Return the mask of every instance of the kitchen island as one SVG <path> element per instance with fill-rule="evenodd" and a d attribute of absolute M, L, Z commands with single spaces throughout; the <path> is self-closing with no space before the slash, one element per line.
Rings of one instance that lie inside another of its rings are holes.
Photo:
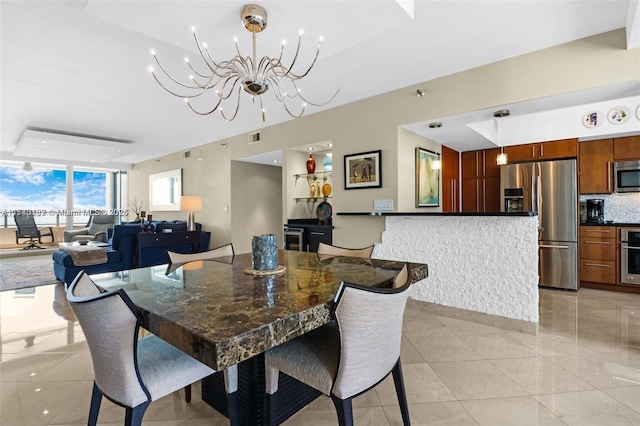
<path fill-rule="evenodd" d="M 380 243 L 376 244 L 373 254 L 374 258 L 410 261 L 429 264 L 429 279 L 418 282 L 412 286 L 410 296 L 412 305 L 425 307 L 429 312 L 530 333 L 536 333 L 539 319 L 538 306 L 538 217 L 533 213 L 472 213 L 365 212 L 361 213 L 337 213 L 341 216 L 359 216 L 384 217 L 385 226 Z"/>

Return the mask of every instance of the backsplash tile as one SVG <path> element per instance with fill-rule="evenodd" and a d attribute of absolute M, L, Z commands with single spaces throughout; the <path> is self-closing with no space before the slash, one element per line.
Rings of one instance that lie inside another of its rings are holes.
<path fill-rule="evenodd" d="M 602 194 L 580 195 L 580 201 L 583 202 L 589 199 L 604 199 L 604 217 L 606 221 L 610 221 L 622 223 L 640 223 L 640 193 L 618 193 L 614 194 Z"/>

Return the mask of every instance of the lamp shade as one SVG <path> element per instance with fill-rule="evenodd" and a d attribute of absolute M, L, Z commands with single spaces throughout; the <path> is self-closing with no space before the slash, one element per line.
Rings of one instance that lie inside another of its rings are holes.
<path fill-rule="evenodd" d="M 180 206 L 181 211 L 202 211 L 203 207 L 202 206 L 202 200 L 201 196 L 182 196 Z"/>

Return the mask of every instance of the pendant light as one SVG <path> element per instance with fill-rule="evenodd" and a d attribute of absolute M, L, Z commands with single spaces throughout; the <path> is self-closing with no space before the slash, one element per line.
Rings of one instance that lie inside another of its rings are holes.
<path fill-rule="evenodd" d="M 500 122 L 496 119 L 496 123 L 498 127 L 498 139 L 500 147 L 500 152 L 497 156 L 497 165 L 501 166 L 502 165 L 506 165 L 508 162 L 507 154 L 504 152 L 504 148 L 502 138 L 502 126 Z M 493 116 L 497 118 L 502 118 L 510 115 L 510 111 L 506 109 L 502 109 L 494 112 Z"/>

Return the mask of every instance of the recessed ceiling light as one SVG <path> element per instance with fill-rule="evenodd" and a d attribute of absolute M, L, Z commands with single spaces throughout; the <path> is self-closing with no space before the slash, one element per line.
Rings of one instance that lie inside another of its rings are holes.
<path fill-rule="evenodd" d="M 116 149 L 116 152 L 120 152 L 123 150 L 119 149 Z"/>
<path fill-rule="evenodd" d="M 332 143 L 327 143 L 326 146 L 328 147 L 332 147 Z"/>
<path fill-rule="evenodd" d="M 41 140 L 40 142 L 44 144 L 47 144 L 49 142 L 46 140 Z"/>
<path fill-rule="evenodd" d="M 34 148 L 33 151 L 40 151 L 40 148 Z"/>
<path fill-rule="evenodd" d="M 307 149 L 306 147 L 307 151 L 312 151 L 316 148 L 312 147 L 307 147 Z"/>
<path fill-rule="evenodd" d="M 428 127 L 433 129 L 434 128 L 441 128 L 443 126 L 441 122 L 431 122 L 433 123 L 429 123 Z"/>
<path fill-rule="evenodd" d="M 274 163 L 278 163 L 278 160 L 276 159 L 273 160 Z"/>

